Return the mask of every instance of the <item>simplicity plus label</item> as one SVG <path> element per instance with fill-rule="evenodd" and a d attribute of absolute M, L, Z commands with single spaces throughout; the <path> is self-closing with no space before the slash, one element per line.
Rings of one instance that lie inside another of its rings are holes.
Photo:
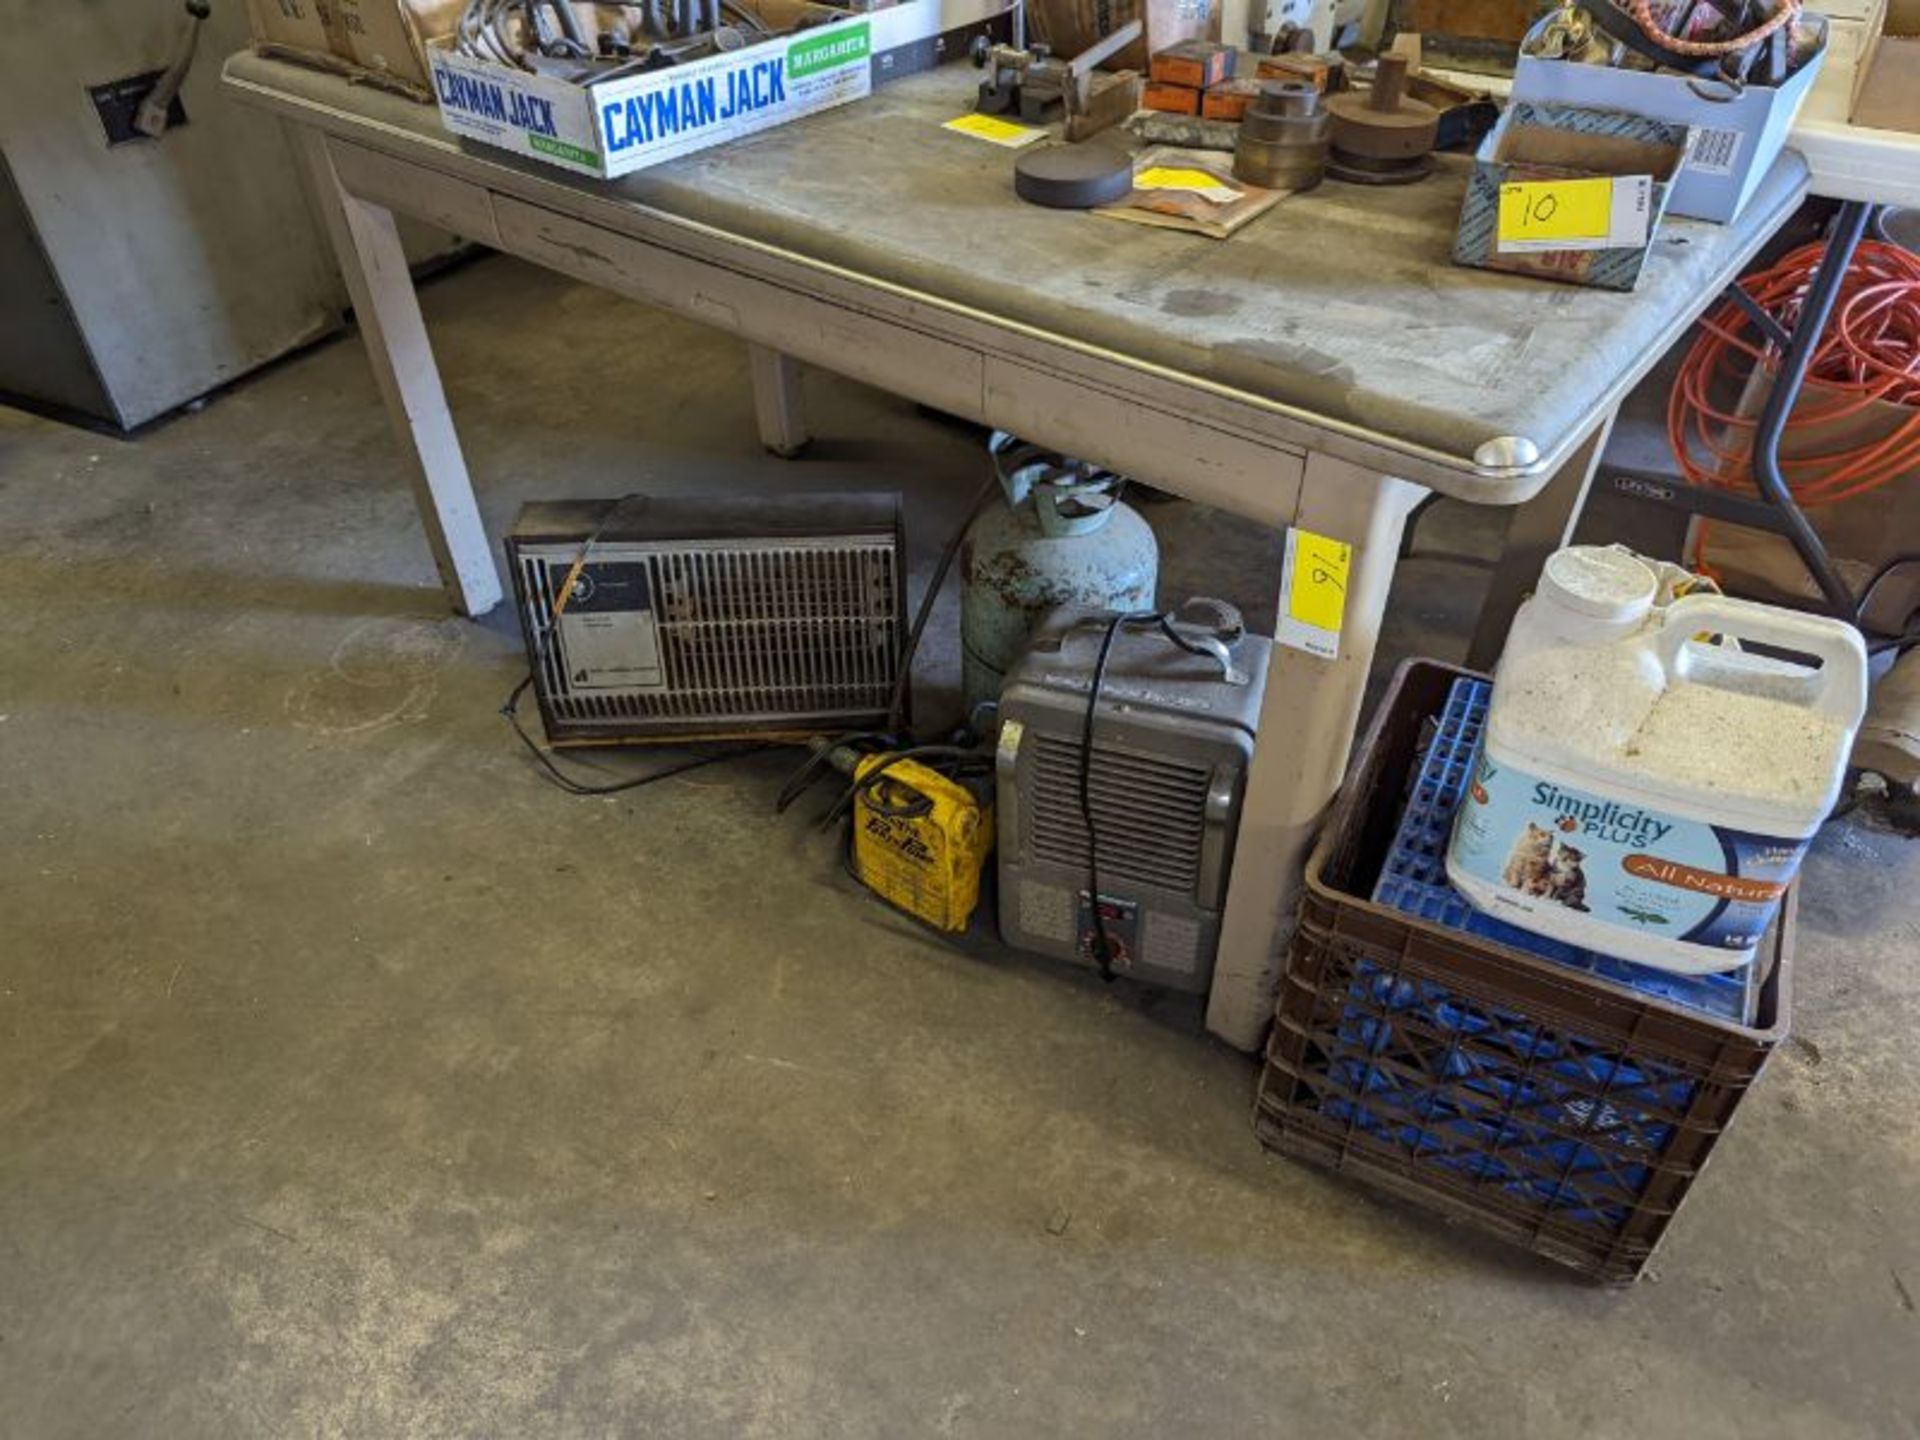
<path fill-rule="evenodd" d="M 1450 867 L 1494 889 L 1499 910 L 1546 917 L 1558 908 L 1661 938 L 1738 952 L 1750 951 L 1763 936 L 1808 843 L 1727 829 L 1561 786 L 1483 756 L 1456 819 L 1449 857 Z"/>

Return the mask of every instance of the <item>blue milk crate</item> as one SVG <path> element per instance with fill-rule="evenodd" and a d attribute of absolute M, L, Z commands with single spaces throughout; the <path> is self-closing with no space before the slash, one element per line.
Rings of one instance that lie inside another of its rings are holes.
<path fill-rule="evenodd" d="M 1651 1174 L 1650 1161 L 1662 1152 L 1694 1098 L 1696 1082 L 1673 1068 L 1611 1053 L 1571 1037 L 1549 1033 L 1518 1013 L 1463 1003 L 1443 986 L 1394 977 L 1370 962 L 1360 961 L 1335 1033 L 1341 1052 L 1327 1070 L 1333 1088 L 1321 1111 L 1397 1147 L 1422 1164 L 1453 1172 L 1479 1186 L 1494 1185 L 1564 1221 L 1613 1228 L 1624 1224 Z"/>
<path fill-rule="evenodd" d="M 1446 880 L 1445 861 L 1455 816 L 1478 764 L 1491 692 L 1490 682 L 1463 677 L 1454 680 L 1371 898 L 1377 903 L 1575 968 L 1698 1012 L 1748 1027 L 1753 1023 L 1760 985 L 1759 965 L 1750 963 L 1735 971 L 1706 975 L 1684 975 L 1617 959 L 1533 933 L 1478 911 Z"/>

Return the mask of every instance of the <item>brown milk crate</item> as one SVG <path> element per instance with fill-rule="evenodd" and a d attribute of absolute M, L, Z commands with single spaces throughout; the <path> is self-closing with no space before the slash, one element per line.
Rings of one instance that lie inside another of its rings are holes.
<path fill-rule="evenodd" d="M 1640 1275 L 1740 1103 L 1787 1032 L 1795 899 L 1791 890 L 1755 963 L 1771 963 L 1752 1029 L 1717 1020 L 1580 971 L 1362 899 L 1372 891 L 1429 718 L 1439 715 L 1459 670 L 1433 661 L 1402 664 L 1369 730 L 1309 866 L 1255 1109 L 1255 1130 L 1267 1147 L 1353 1176 L 1608 1282 L 1629 1282 Z"/>

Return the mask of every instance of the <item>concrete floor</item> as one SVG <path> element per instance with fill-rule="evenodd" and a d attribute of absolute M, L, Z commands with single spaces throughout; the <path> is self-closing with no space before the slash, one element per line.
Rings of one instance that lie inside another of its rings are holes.
<path fill-rule="evenodd" d="M 522 665 L 509 618 L 447 619 L 360 348 L 341 342 L 294 359 L 129 444 L 0 409 L 0 1431 L 11 1437 L 294 1435 L 1329 1435 L 1858 1437 L 1920 1435 L 1920 951 L 1914 846 L 1855 825 L 1830 826 L 1807 864 L 1794 1039 L 1748 1103 L 1645 1284 L 1619 1294 L 1260 1150 L 1248 1128 L 1253 1063 L 1197 1036 L 1193 1011 L 981 944 L 957 953 L 850 889 L 825 838 L 768 812 L 786 759 L 767 755 L 613 800 L 569 799 L 538 779 L 494 712 Z M 725 340 L 496 258 L 434 283 L 426 304 L 493 534 L 528 496 L 732 486 L 906 485 L 922 563 L 980 470 L 974 439 L 824 374 L 808 378 L 822 443 L 793 465 L 755 446 L 740 349 Z M 1206 587 L 1255 605 L 1273 586 L 1272 540 L 1182 505 L 1159 505 L 1169 594 Z M 1406 565 L 1389 648 L 1458 656 L 1484 573 L 1444 560 Z M 1500 517 L 1442 506 L 1422 545 L 1486 551 Z M 929 679 L 952 682 L 950 644 Z"/>

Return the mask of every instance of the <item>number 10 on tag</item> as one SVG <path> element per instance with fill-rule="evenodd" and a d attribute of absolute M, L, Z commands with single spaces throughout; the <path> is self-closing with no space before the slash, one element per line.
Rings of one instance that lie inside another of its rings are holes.
<path fill-rule="evenodd" d="M 1597 177 L 1503 183 L 1500 187 L 1496 243 L 1500 253 L 1642 247 L 1647 242 L 1651 205 L 1651 176 Z"/>

